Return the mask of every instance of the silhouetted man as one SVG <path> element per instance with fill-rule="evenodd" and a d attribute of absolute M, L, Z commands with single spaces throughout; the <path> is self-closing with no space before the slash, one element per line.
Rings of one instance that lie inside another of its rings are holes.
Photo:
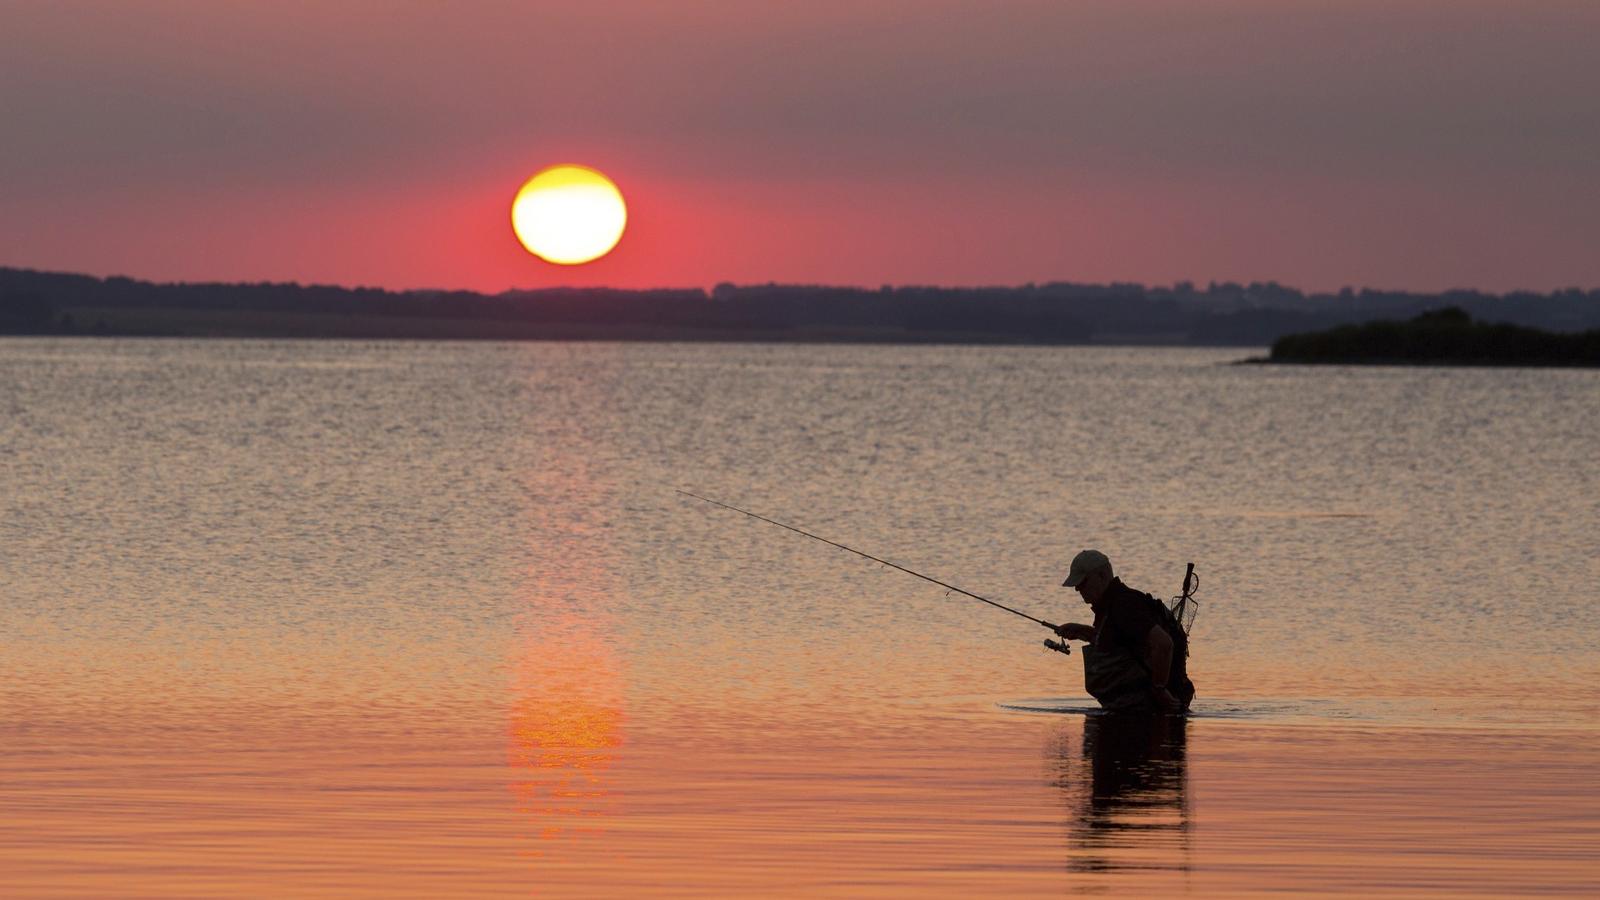
<path fill-rule="evenodd" d="M 1187 638 L 1165 607 L 1152 596 L 1132 590 L 1115 577 L 1109 557 L 1092 548 L 1075 555 L 1063 586 L 1074 587 L 1094 612 L 1094 625 L 1068 623 L 1055 629 L 1064 638 L 1089 642 L 1083 649 L 1086 690 L 1107 710 L 1122 711 L 1179 712 L 1188 708 L 1195 690 L 1186 673 Z"/>

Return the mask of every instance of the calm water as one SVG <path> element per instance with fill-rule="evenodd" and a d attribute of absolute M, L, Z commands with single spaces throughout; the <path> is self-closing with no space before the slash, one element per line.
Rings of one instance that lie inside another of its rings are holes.
<path fill-rule="evenodd" d="M 1600 372 L 1232 367 L 1232 350 L 3 340 L 0 359 L 0 896 L 880 895 L 1340 891 L 1392 894 L 1594 893 L 1600 886 L 1600 484 Z M 1054 620 L 1087 618 L 1074 593 L 1057 587 L 1073 551 L 1106 549 L 1130 585 L 1171 596 L 1190 560 L 1203 577 L 1191 668 L 1200 695 L 1190 721 L 1124 723 L 1082 714 L 1081 661 L 1044 651 L 1038 626 L 807 539 L 673 493 L 689 488 L 804 527 Z"/>

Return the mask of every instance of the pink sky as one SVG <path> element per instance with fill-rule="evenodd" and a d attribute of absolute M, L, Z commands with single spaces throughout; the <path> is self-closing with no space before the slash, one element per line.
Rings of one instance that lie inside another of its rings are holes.
<path fill-rule="evenodd" d="M 0 264 L 170 280 L 262 280 L 489 290 L 571 284 L 698 286 L 735 282 L 1012 284 L 1033 281 L 1275 280 L 1304 287 L 1543 289 L 1600 286 L 1600 3 L 1580 2 L 1189 0 L 754 3 L 732 0 L 540 2 L 0 2 Z M 552 267 L 523 252 L 509 229 L 508 206 L 523 178 L 556 161 L 591 164 L 614 177 L 630 202 L 630 228 L 612 256 L 583 268 Z"/>

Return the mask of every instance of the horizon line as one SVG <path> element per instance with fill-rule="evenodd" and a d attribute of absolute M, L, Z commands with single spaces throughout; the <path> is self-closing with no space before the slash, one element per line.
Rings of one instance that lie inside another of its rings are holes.
<path fill-rule="evenodd" d="M 709 296 L 725 284 L 736 288 L 769 287 L 862 291 L 867 293 L 908 289 L 963 290 L 1018 290 L 1056 286 L 1103 288 L 1125 287 L 1177 292 L 1180 285 L 1189 285 L 1194 293 L 1208 293 L 1213 286 L 1264 287 L 1295 292 L 1305 296 L 1338 296 L 1348 290 L 1358 295 L 1367 292 L 1396 295 L 1440 295 L 1464 293 L 1501 298 L 1522 294 L 1547 296 L 1572 292 L 1587 294 L 1600 293 L 1600 288 L 1571 285 L 1543 290 L 1525 287 L 1499 291 L 1463 286 L 1429 290 L 1348 285 L 1332 290 L 1310 290 L 1273 280 L 1244 281 L 1207 279 L 1204 284 L 1186 278 L 1166 284 L 1131 281 L 1081 281 L 1059 280 L 1000 283 L 945 284 L 912 282 L 884 283 L 877 286 L 843 283 L 805 282 L 738 282 L 721 280 L 708 287 L 700 285 L 660 285 L 648 287 L 623 287 L 607 285 L 551 285 L 539 287 L 509 287 L 492 293 L 468 288 L 430 287 L 393 288 L 373 285 L 289 280 L 161 280 L 124 274 L 96 274 L 91 272 L 36 268 L 22 265 L 0 264 L 0 269 L 42 275 L 92 278 L 103 282 L 118 279 L 160 287 L 239 286 L 268 286 L 335 289 L 351 291 L 376 291 L 394 294 L 468 294 L 487 297 L 557 291 L 639 293 L 682 291 L 699 291 Z"/>

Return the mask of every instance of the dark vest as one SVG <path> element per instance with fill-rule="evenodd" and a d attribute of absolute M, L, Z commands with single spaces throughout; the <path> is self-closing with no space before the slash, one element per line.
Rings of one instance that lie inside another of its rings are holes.
<path fill-rule="evenodd" d="M 1145 662 L 1143 636 L 1152 624 L 1160 626 L 1172 640 L 1173 648 L 1167 688 L 1187 708 L 1194 695 L 1194 688 L 1186 673 L 1187 637 L 1165 606 L 1151 595 L 1134 591 L 1115 578 L 1095 608 L 1096 639 L 1083 649 L 1086 690 L 1107 710 L 1120 711 L 1155 710 L 1151 673 Z"/>

